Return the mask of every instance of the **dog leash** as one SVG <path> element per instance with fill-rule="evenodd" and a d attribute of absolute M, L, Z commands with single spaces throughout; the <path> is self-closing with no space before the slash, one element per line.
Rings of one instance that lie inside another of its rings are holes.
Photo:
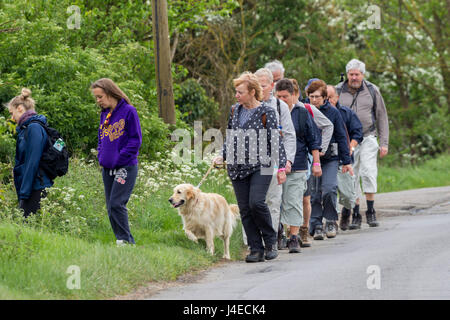
<path fill-rule="evenodd" d="M 210 173 L 213 168 L 220 169 L 225 167 L 225 162 L 221 165 L 216 165 L 213 160 L 208 170 L 200 182 L 197 186 L 198 189 L 206 179 L 207 177 Z"/>

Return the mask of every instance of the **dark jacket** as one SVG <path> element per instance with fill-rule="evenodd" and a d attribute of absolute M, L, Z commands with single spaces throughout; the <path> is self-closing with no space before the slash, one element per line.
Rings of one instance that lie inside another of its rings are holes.
<path fill-rule="evenodd" d="M 272 107 L 264 105 L 259 106 L 246 123 L 241 127 L 239 127 L 239 114 L 243 105 L 233 106 L 234 110 L 230 115 L 227 128 L 226 140 L 223 146 L 223 158 L 227 163 L 227 169 L 229 177 L 233 180 L 245 178 L 264 167 L 268 168 L 272 164 L 270 160 L 271 156 L 272 143 L 274 143 L 274 149 L 278 143 L 278 159 L 275 160 L 280 168 L 284 168 L 286 164 L 286 155 L 282 139 L 279 133 L 276 112 Z M 266 114 L 266 125 L 264 126 L 262 118 L 263 114 Z M 266 136 L 262 138 L 261 134 L 263 129 L 266 129 Z M 272 142 L 272 132 L 277 140 Z M 263 140 L 266 145 L 259 145 Z M 251 155 L 256 156 L 256 159 L 251 158 Z M 248 142 L 252 139 L 252 143 Z M 260 154 L 261 150 L 264 153 Z M 238 147 L 238 140 L 240 143 Z"/>
<path fill-rule="evenodd" d="M 42 153 L 47 146 L 47 134 L 44 128 L 38 123 L 29 123 L 34 120 L 39 120 L 44 124 L 48 123 L 44 115 L 34 115 L 29 118 L 22 124 L 16 128 L 17 134 L 14 173 L 14 181 L 17 195 L 19 200 L 24 200 L 29 198 L 33 190 L 41 190 L 52 186 L 53 182 L 48 178 L 46 174 L 39 169 L 39 164 Z"/>
<path fill-rule="evenodd" d="M 363 138 L 363 130 L 361 121 L 359 119 L 354 111 L 345 106 L 341 106 L 338 101 L 336 107 L 340 112 L 346 126 L 350 141 L 352 140 L 356 140 L 359 144 L 362 142 Z"/>
<path fill-rule="evenodd" d="M 345 124 L 340 113 L 337 108 L 333 107 L 327 99 L 324 105 L 320 106 L 319 110 L 333 123 L 334 127 L 333 134 L 330 142 L 330 146 L 337 144 L 337 150 L 334 150 L 333 155 L 328 159 L 321 159 L 321 162 L 326 162 L 334 160 L 339 160 L 342 164 L 346 165 L 352 163 L 351 158 L 349 152 L 349 145 L 347 139 L 347 135 L 346 131 Z M 336 155 L 336 151 L 338 151 Z"/>
<path fill-rule="evenodd" d="M 297 105 L 291 110 L 291 116 L 294 126 L 296 134 L 296 151 L 295 160 L 292 166 L 292 170 L 308 170 L 308 152 L 310 153 L 314 150 L 321 150 L 321 136 L 318 129 L 308 111 L 304 108 Z M 302 116 L 306 118 L 305 124 L 303 128 L 300 128 L 301 124 L 301 120 L 300 120 Z M 303 134 L 299 131 L 303 129 Z"/>
<path fill-rule="evenodd" d="M 108 128 L 101 128 L 110 110 L 103 110 L 100 119 L 100 124 L 98 132 L 98 154 L 99 164 L 105 168 L 112 169 L 137 165 L 138 161 L 137 158 L 139 153 L 139 149 L 142 143 L 142 134 L 138 115 L 135 107 L 131 106 L 122 98 L 118 103 L 111 115 Z"/>

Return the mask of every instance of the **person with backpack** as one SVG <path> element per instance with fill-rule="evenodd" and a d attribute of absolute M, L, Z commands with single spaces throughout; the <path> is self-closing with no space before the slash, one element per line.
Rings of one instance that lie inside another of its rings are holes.
<path fill-rule="evenodd" d="M 99 163 L 102 167 L 102 174 L 108 215 L 116 240 L 117 246 L 136 244 L 129 227 L 127 205 L 136 181 L 138 170 L 138 156 L 140 147 L 142 143 L 142 135 L 140 123 L 136 108 L 132 106 L 129 99 L 117 85 L 111 79 L 102 78 L 92 84 L 91 89 L 97 104 L 101 108 L 100 123 L 98 131 L 98 157 Z"/>
<path fill-rule="evenodd" d="M 16 130 L 17 134 L 16 141 L 15 165 L 13 170 L 15 187 L 19 202 L 19 206 L 22 210 L 25 218 L 32 214 L 35 214 L 40 208 L 41 199 L 45 197 L 46 193 L 45 189 L 52 186 L 53 182 L 43 170 L 40 170 L 40 165 L 41 157 L 45 149 L 48 148 L 48 135 L 43 125 L 48 124 L 45 116 L 37 114 L 35 110 L 35 102 L 31 97 L 31 92 L 28 88 L 23 88 L 20 95 L 13 98 L 8 104 L 8 109 L 12 120 L 17 123 Z"/>
<path fill-rule="evenodd" d="M 282 79 L 277 82 L 275 89 L 277 97 L 285 102 L 289 107 L 296 134 L 296 152 L 291 172 L 287 174 L 286 182 L 282 186 L 283 189 L 282 198 L 281 223 L 289 226 L 289 239 L 287 245 L 290 253 L 296 253 L 300 252 L 300 245 L 298 235 L 304 222 L 303 213 L 303 195 L 307 187 L 308 161 L 308 154 L 311 153 L 313 158 L 313 163 L 312 172 L 313 176 L 318 177 L 322 175 L 319 156 L 321 139 L 319 131 L 306 108 L 300 107 L 297 96 L 294 93 L 294 87 L 292 82 L 288 79 Z M 304 231 L 301 235 L 305 235 Z"/>
<path fill-rule="evenodd" d="M 310 99 L 304 100 L 300 99 L 300 89 L 296 79 L 290 79 L 294 87 L 294 94 L 297 99 L 296 102 L 299 106 L 305 108 L 311 116 L 316 126 L 319 130 L 318 134 L 320 139 L 321 149 L 319 155 L 325 153 L 329 145 L 333 132 L 334 127 L 330 120 L 317 108 L 313 105 L 308 103 Z M 300 247 L 310 247 L 312 243 L 309 238 L 309 228 L 311 213 L 311 190 L 314 177 L 311 173 L 313 160 L 312 155 L 308 154 L 308 159 L 307 188 L 303 195 L 303 224 L 300 228 Z M 309 79 L 308 83 L 310 84 L 313 80 Z"/>
<path fill-rule="evenodd" d="M 362 125 L 355 112 L 345 106 L 341 106 L 338 101 L 339 97 L 335 87 L 331 85 L 327 85 L 328 99 L 331 105 L 337 108 L 340 112 L 346 127 L 350 144 L 350 154 L 352 158 L 352 165 L 354 160 L 353 155 L 354 148 L 363 140 Z M 348 173 L 342 173 L 342 165 L 340 164 L 337 177 L 338 184 L 339 202 L 342 206 L 341 217 L 339 225 L 340 229 L 344 231 L 349 228 L 349 219 L 351 214 L 351 210 L 354 208 L 356 199 L 356 192 L 355 175 L 352 176 Z M 353 225 L 350 229 L 354 229 Z"/>
<path fill-rule="evenodd" d="M 315 177 L 312 189 L 311 202 L 312 206 L 311 221 L 311 231 L 315 240 L 324 240 L 323 219 L 326 218 L 325 229 L 325 233 L 328 238 L 332 238 L 336 237 L 338 216 L 336 207 L 337 201 L 337 176 L 339 161 L 341 161 L 343 173 L 349 172 L 353 175 L 349 146 L 345 125 L 339 111 L 331 105 L 327 99 L 328 94 L 325 81 L 320 80 L 312 82 L 307 89 L 307 93 L 310 101 L 334 124 L 333 135 L 326 153 L 321 157 L 322 175 L 320 178 Z"/>
<path fill-rule="evenodd" d="M 271 214 L 265 200 L 272 178 L 274 165 L 277 166 L 277 181 L 279 185 L 286 181 L 286 156 L 283 141 L 279 133 L 278 122 L 275 109 L 261 102 L 263 98 L 262 89 L 257 76 L 249 72 L 245 72 L 238 78 L 233 80 L 238 104 L 231 107 L 227 128 L 227 134 L 221 156 L 216 156 L 212 162 L 219 165 L 225 160 L 227 164 L 227 171 L 232 183 L 239 208 L 242 222 L 250 249 L 250 253 L 246 256 L 245 261 L 249 263 L 275 259 L 279 255 L 276 249 L 277 239 L 277 234 L 272 225 Z"/>
<path fill-rule="evenodd" d="M 359 210 L 360 199 L 364 190 L 367 205 L 366 218 L 370 227 L 375 227 L 379 225 L 376 219 L 376 213 L 374 207 L 375 195 L 377 191 L 377 155 L 379 150 L 380 159 L 387 155 L 388 151 L 389 129 L 388 117 L 386 107 L 382 96 L 378 87 L 364 79 L 365 75 L 365 64 L 357 59 L 351 59 L 346 66 L 347 80 L 338 84 L 336 87 L 340 104 L 347 106 L 356 113 L 362 124 L 363 128 L 363 141 L 354 149 L 354 165 L 357 187 L 357 198 L 352 217 L 352 225 L 356 228 L 360 228 L 362 219 Z M 362 185 L 362 191 L 361 189 L 360 178 Z"/>
<path fill-rule="evenodd" d="M 278 126 L 280 130 L 286 154 L 287 161 L 286 168 L 286 174 L 290 172 L 292 163 L 294 162 L 296 151 L 296 142 L 295 131 L 290 114 L 289 107 L 285 102 L 273 96 L 274 83 L 272 72 L 266 68 L 261 68 L 255 72 L 263 91 L 263 103 L 276 111 Z M 286 246 L 282 244 L 285 243 L 283 228 L 280 224 L 280 209 L 282 198 L 282 187 L 277 183 L 276 170 L 274 170 L 273 177 L 266 196 L 266 202 L 271 213 L 273 226 L 278 233 L 277 240 L 277 249 L 282 249 Z"/>

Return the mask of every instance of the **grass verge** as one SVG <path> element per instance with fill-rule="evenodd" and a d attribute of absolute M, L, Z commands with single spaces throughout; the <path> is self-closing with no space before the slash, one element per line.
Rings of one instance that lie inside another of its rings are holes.
<path fill-rule="evenodd" d="M 393 167 L 383 166 L 382 159 L 379 163 L 378 182 L 378 192 L 382 193 L 422 188 L 446 186 L 450 185 L 450 154 L 443 154 L 433 159 L 429 160 L 418 166 L 413 166 Z"/>

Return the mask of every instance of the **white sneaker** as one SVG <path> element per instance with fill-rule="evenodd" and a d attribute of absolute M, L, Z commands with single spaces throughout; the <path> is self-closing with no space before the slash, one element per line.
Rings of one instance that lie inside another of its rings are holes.
<path fill-rule="evenodd" d="M 126 246 L 127 244 L 127 242 L 123 240 L 116 240 L 116 246 L 119 247 Z"/>

